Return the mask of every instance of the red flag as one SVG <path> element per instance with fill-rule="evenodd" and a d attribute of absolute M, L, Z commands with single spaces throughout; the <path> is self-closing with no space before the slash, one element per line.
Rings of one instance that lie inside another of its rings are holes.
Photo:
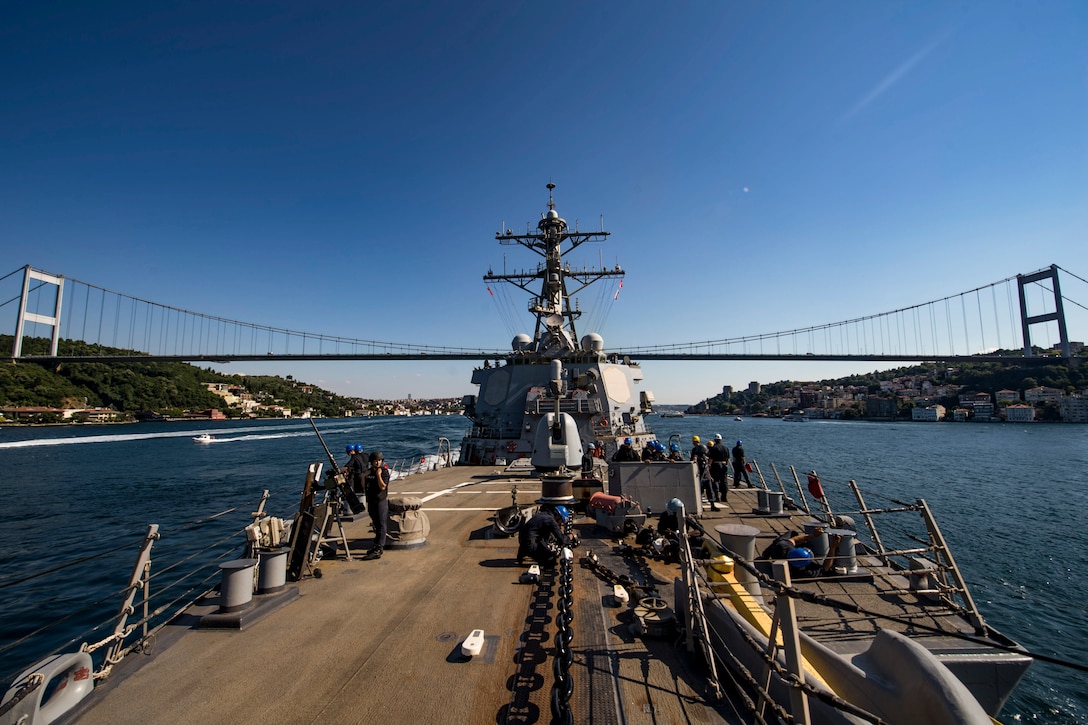
<path fill-rule="evenodd" d="M 624 281 L 620 280 L 618 285 L 621 290 L 623 287 L 623 282 Z"/>
<path fill-rule="evenodd" d="M 811 495 L 818 499 L 823 499 L 824 493 L 819 478 L 813 474 L 808 474 L 808 489 Z"/>
<path fill-rule="evenodd" d="M 487 286 L 487 290 L 491 296 L 494 296 L 494 293 L 489 286 Z"/>

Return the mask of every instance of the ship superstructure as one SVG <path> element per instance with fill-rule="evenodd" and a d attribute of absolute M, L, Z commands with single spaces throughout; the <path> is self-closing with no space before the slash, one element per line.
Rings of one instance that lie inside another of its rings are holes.
<path fill-rule="evenodd" d="M 488 363 L 473 371 L 472 383 L 479 386 L 477 395 L 465 396 L 465 414 L 474 424 L 462 443 L 460 461 L 464 464 L 489 464 L 531 455 L 536 425 L 547 412 L 566 412 L 576 421 L 583 444 L 599 444 L 609 457 L 623 439 L 630 436 L 637 448 L 655 436 L 644 420 L 654 404 L 653 393 L 636 388 L 643 378 L 639 364 L 605 351 L 602 335 L 590 331 L 579 338 L 576 323 L 582 312 L 571 298 L 596 281 L 624 277 L 623 269 L 575 269 L 563 263 L 563 255 L 589 241 L 605 241 L 610 232 L 571 230 L 556 210 L 553 196 L 554 184 L 548 183 L 549 200 L 535 233 L 517 234 L 506 228 L 495 235 L 501 245 L 521 245 L 544 258 L 535 271 L 500 275 L 490 271 L 482 278 L 488 283 L 509 282 L 532 295 L 528 309 L 535 317 L 534 335 L 516 334 L 509 353 L 493 367 Z"/>

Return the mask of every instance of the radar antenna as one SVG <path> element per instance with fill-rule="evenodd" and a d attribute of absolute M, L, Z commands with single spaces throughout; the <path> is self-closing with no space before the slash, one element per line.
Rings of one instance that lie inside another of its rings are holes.
<path fill-rule="evenodd" d="M 535 351 L 551 358 L 577 351 L 577 335 L 574 321 L 582 314 L 578 305 L 571 307 L 571 297 L 600 279 L 610 277 L 622 278 L 625 272 L 617 265 L 613 270 L 595 269 L 572 270 L 569 265 L 561 265 L 562 256 L 588 241 L 603 242 L 610 233 L 606 231 L 586 232 L 569 229 L 565 220 L 558 216 L 553 192 L 557 185 L 549 181 L 546 186 L 549 194 L 547 212 L 543 214 L 535 233 L 528 228 L 524 234 L 518 234 L 506 229 L 496 234 L 496 239 L 503 245 L 519 244 L 544 257 L 544 263 L 533 272 L 494 274 L 491 270 L 482 278 L 487 282 L 509 282 L 534 296 L 528 308 L 536 317 Z M 567 289 L 567 279 L 578 282 L 577 289 Z M 539 291 L 528 286 L 534 282 L 540 284 Z M 563 243 L 568 243 L 568 248 L 562 249 Z"/>

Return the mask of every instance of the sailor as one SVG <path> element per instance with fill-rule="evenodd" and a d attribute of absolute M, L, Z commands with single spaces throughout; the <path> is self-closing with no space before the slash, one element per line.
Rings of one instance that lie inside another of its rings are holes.
<path fill-rule="evenodd" d="M 369 454 L 369 467 L 364 477 L 364 491 L 375 535 L 374 543 L 371 549 L 363 558 L 368 561 L 381 558 L 386 541 L 388 510 L 388 486 L 391 478 L 389 468 L 385 466 L 383 454 L 376 450 Z"/>
<path fill-rule="evenodd" d="M 705 487 L 708 485 L 705 480 L 708 476 L 707 468 L 708 464 L 707 448 L 702 444 L 699 436 L 693 435 L 691 440 L 693 444 L 689 460 L 697 462 L 697 473 L 704 496 L 706 493 Z"/>
<path fill-rule="evenodd" d="M 539 564 L 546 567 L 554 566 L 562 549 L 569 546 L 569 541 L 563 530 L 570 514 L 564 506 L 552 507 L 542 508 L 519 529 L 519 546 L 517 554 L 517 563 L 522 564 L 526 558 L 531 558 Z"/>
<path fill-rule="evenodd" d="M 754 487 L 749 476 L 746 465 L 745 454 L 742 441 L 738 440 L 732 450 L 734 478 L 733 479 L 733 486 L 739 487 L 742 475 L 745 482 L 750 489 Z"/>
<path fill-rule="evenodd" d="M 639 457 L 633 446 L 633 442 L 631 438 L 627 436 L 612 458 L 612 462 L 638 461 Z"/>
<path fill-rule="evenodd" d="M 596 450 L 595 444 L 588 444 L 585 452 L 582 457 L 581 466 L 581 474 L 583 479 L 589 478 L 593 478 L 594 461 Z"/>
<path fill-rule="evenodd" d="M 812 550 L 803 545 L 825 532 L 823 528 L 817 528 L 811 533 L 799 533 L 791 530 L 779 535 L 763 552 L 762 558 L 769 560 L 787 560 L 794 576 L 800 578 L 813 578 L 831 573 L 837 550 L 842 539 L 841 535 L 836 534 L 829 537 L 829 551 L 823 562 L 815 562 Z"/>
<path fill-rule="evenodd" d="M 367 459 L 363 454 L 363 448 L 361 444 L 351 444 L 346 447 L 346 451 L 350 456 L 349 460 L 342 470 L 345 475 L 348 483 L 353 491 L 358 494 L 363 494 L 363 478 L 369 467 Z"/>
<path fill-rule="evenodd" d="M 683 459 L 679 444 L 676 442 L 671 442 L 669 448 L 668 460 L 674 462 L 681 462 Z"/>
<path fill-rule="evenodd" d="M 362 513 L 365 509 L 365 505 L 360 497 L 364 491 L 363 479 L 368 467 L 368 462 L 362 452 L 363 448 L 360 444 L 350 444 L 346 446 L 346 452 L 351 456 L 340 472 L 345 476 L 346 485 L 342 491 L 343 503 L 351 514 Z"/>
<path fill-rule="evenodd" d="M 709 489 L 711 506 L 711 510 L 717 511 L 716 501 L 726 502 L 728 493 L 728 484 L 727 480 L 729 457 L 729 452 L 723 441 L 721 434 L 716 434 L 707 452 L 709 463 L 710 484 Z"/>

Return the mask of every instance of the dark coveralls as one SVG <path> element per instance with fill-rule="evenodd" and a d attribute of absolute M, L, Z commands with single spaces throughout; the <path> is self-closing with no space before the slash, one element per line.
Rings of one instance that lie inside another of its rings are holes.
<path fill-rule="evenodd" d="M 538 563 L 544 566 L 552 566 L 556 563 L 559 550 L 563 547 L 568 546 L 567 540 L 559 524 L 551 513 L 539 511 L 519 528 L 519 545 L 517 557 L 519 563 L 526 557 L 530 557 Z"/>
<path fill-rule="evenodd" d="M 712 504 L 717 501 L 726 501 L 728 492 L 727 473 L 728 469 L 729 453 L 724 444 L 719 440 L 709 448 L 707 454 L 710 462 L 709 469 L 711 481 L 709 489 L 709 500 Z"/>
<path fill-rule="evenodd" d="M 367 457 L 358 452 L 352 454 L 344 468 L 347 484 L 353 496 L 345 493 L 345 503 L 352 514 L 359 513 L 363 510 L 362 502 L 358 498 L 364 493 L 364 478 L 368 465 Z"/>
<path fill-rule="evenodd" d="M 352 454 L 344 468 L 348 483 L 354 492 L 361 495 L 364 491 L 364 477 L 369 467 L 367 456 L 359 452 Z"/>
<path fill-rule="evenodd" d="M 754 487 L 745 466 L 745 453 L 742 445 L 737 444 L 732 450 L 734 478 L 734 486 L 739 487 L 742 475 L 745 482 L 749 488 Z"/>
<path fill-rule="evenodd" d="M 690 460 L 697 462 L 697 474 L 702 492 L 710 501 L 710 492 L 707 490 L 708 486 L 707 468 L 708 462 L 708 450 L 702 443 L 698 443 L 693 446 L 690 455 Z"/>
<path fill-rule="evenodd" d="M 387 499 L 390 476 L 389 469 L 383 464 L 378 468 L 370 467 L 364 478 L 364 486 L 366 501 L 375 535 L 375 539 L 372 551 L 380 552 L 384 549 L 387 533 L 388 505 Z"/>
<path fill-rule="evenodd" d="M 581 473 L 583 479 L 590 478 L 592 477 L 594 468 L 594 456 L 591 448 L 583 454 L 581 464 Z"/>
<path fill-rule="evenodd" d="M 762 559 L 777 560 L 786 559 L 791 551 L 797 547 L 796 540 L 806 538 L 792 531 L 788 531 L 779 535 L 762 553 Z M 792 575 L 798 578 L 817 578 L 826 571 L 829 567 L 818 562 L 812 561 L 803 567 L 791 567 Z"/>

